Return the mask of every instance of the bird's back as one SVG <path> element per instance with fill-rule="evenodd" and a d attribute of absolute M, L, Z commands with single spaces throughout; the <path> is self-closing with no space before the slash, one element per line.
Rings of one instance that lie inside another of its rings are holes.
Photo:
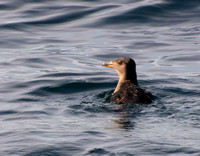
<path fill-rule="evenodd" d="M 117 103 L 120 104 L 147 104 L 152 102 L 152 94 L 149 92 L 143 89 L 138 86 L 133 84 L 131 81 L 126 81 L 128 82 L 124 82 L 121 86 L 120 89 L 111 96 L 111 102 Z"/>

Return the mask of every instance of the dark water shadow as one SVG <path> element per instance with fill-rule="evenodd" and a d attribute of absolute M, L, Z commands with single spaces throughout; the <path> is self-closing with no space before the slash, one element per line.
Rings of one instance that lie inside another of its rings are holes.
<path fill-rule="evenodd" d="M 46 96 L 54 94 L 70 94 L 77 93 L 81 92 L 94 90 L 107 88 L 110 87 L 111 87 L 115 84 L 113 83 L 96 83 L 81 81 L 83 82 L 79 81 L 78 82 L 74 81 L 75 82 L 70 82 L 59 84 L 55 86 L 44 86 L 31 91 L 28 93 L 26 93 L 31 95 L 38 96 Z"/>

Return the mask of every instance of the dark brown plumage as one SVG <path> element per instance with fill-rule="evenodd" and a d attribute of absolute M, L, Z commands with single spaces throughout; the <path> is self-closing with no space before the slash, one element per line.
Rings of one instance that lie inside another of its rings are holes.
<path fill-rule="evenodd" d="M 119 76 L 119 81 L 115 90 L 111 97 L 111 102 L 114 102 L 120 104 L 147 104 L 152 102 L 152 94 L 149 92 L 143 89 L 138 86 L 136 70 L 136 65 L 134 61 L 130 58 L 119 58 L 121 59 L 117 59 L 110 62 L 104 63 L 103 66 L 109 67 L 115 69 L 117 72 Z"/>

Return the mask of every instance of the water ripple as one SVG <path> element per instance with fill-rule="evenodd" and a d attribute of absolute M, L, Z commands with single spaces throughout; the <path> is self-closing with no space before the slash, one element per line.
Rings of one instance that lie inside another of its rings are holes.
<path fill-rule="evenodd" d="M 78 11 L 70 13 L 69 12 L 60 14 L 61 15 L 53 15 L 50 17 L 46 17 L 42 19 L 37 20 L 33 20 L 29 21 L 11 23 L 3 24 L 0 25 L 1 28 L 10 29 L 20 29 L 18 28 L 23 27 L 29 25 L 43 25 L 56 24 L 65 23 L 81 19 L 81 18 L 85 18 L 87 16 L 103 10 L 116 7 L 115 5 L 110 5 L 106 6 L 103 6 L 95 8 L 81 7 L 83 11 Z M 80 10 L 80 7 L 74 7 L 79 10 Z M 67 7 L 66 9 L 68 10 Z M 69 5 L 68 7 L 70 7 Z"/>
<path fill-rule="evenodd" d="M 25 155 L 29 156 L 40 155 L 199 155 L 200 151 L 199 131 L 200 109 L 199 61 L 200 17 L 200 2 L 196 0 L 114 0 L 80 0 L 76 1 L 54 0 L 1 0 L 0 5 L 1 21 L 0 26 L 1 30 L 0 37 L 0 80 L 1 84 L 0 93 L 0 123 L 1 127 L 0 132 L 0 155 Z M 138 81 L 141 87 L 151 91 L 155 97 L 151 105 L 118 105 L 110 102 L 110 97 L 118 81 L 117 73 L 109 68 L 102 67 L 101 63 L 124 56 L 134 58 L 137 64 Z"/>
<path fill-rule="evenodd" d="M 78 81 L 80 82 L 68 82 L 70 83 L 55 86 L 51 86 L 41 87 L 26 94 L 28 94 L 36 96 L 44 96 L 49 93 L 58 94 L 69 94 L 81 92 L 94 90 L 99 89 L 101 89 L 111 87 L 115 85 L 115 83 L 96 83 L 86 82 L 82 82 Z"/>

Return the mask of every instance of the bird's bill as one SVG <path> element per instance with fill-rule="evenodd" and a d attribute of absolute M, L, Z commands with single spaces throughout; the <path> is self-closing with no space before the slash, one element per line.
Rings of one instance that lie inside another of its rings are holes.
<path fill-rule="evenodd" d="M 112 62 L 105 62 L 107 63 L 103 63 L 102 65 L 108 67 L 113 68 L 113 66 Z"/>

